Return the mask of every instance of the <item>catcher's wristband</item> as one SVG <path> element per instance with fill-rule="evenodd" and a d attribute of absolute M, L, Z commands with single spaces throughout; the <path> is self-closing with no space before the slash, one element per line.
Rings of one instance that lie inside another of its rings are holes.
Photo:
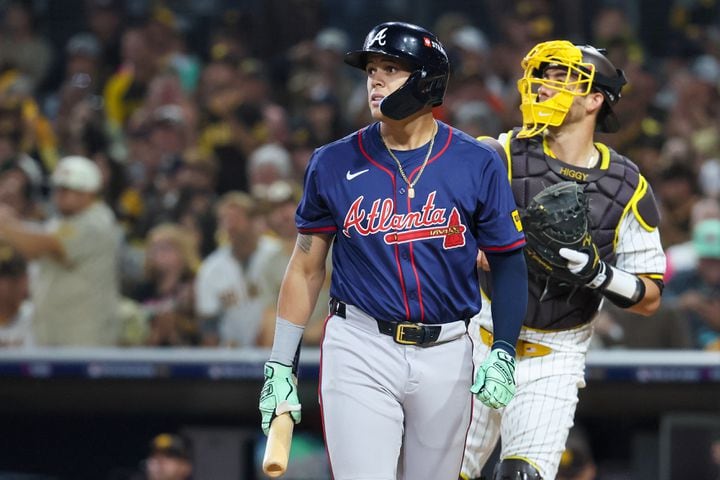
<path fill-rule="evenodd" d="M 601 260 L 599 273 L 587 284 L 591 288 L 600 290 L 602 294 L 616 305 L 622 308 L 628 308 L 636 304 L 642 300 L 645 295 L 646 290 L 644 282 L 637 276 L 609 265 L 605 262 Z"/>
<path fill-rule="evenodd" d="M 273 345 L 269 360 L 283 364 L 295 366 L 297 357 L 299 352 L 300 344 L 304 331 L 304 327 L 291 322 L 281 317 L 277 317 L 276 321 Z"/>

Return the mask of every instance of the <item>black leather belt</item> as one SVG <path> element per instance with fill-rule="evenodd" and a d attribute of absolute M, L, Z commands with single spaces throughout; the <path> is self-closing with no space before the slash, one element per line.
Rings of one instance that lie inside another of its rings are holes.
<path fill-rule="evenodd" d="M 433 343 L 438 340 L 442 327 L 438 325 L 431 325 L 409 322 L 398 322 L 375 319 L 378 326 L 379 332 L 392 337 L 396 343 L 407 345 L 425 345 Z M 330 314 L 336 315 L 342 318 L 346 318 L 346 303 L 335 299 L 330 299 Z"/>

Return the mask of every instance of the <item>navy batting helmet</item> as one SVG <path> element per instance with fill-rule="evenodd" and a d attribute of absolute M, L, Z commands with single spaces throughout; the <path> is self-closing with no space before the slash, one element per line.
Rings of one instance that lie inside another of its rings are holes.
<path fill-rule="evenodd" d="M 350 65 L 365 70 L 369 54 L 379 54 L 391 57 L 410 64 L 413 71 L 405 84 L 382 101 L 380 109 L 384 116 L 397 120 L 405 118 L 428 106 L 434 107 L 442 104 L 449 77 L 449 67 L 448 56 L 436 35 L 421 27 L 412 24 L 399 22 L 387 22 L 375 26 L 366 37 L 362 50 L 348 52 L 345 56 L 345 62 Z"/>

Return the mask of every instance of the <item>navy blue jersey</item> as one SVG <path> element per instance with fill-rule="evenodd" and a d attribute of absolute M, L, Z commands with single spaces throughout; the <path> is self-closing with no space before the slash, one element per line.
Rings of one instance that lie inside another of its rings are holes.
<path fill-rule="evenodd" d="M 415 198 L 409 198 L 407 185 L 382 142 L 379 122 L 315 151 L 305 172 L 304 193 L 295 216 L 299 232 L 304 234 L 325 233 L 336 234 L 332 250 L 333 267 L 330 292 L 333 297 L 354 305 L 376 318 L 385 320 L 442 323 L 469 318 L 479 311 L 481 303 L 476 270 L 477 248 L 490 252 L 511 251 L 523 247 L 525 242 L 503 162 L 492 148 L 438 120 L 438 130 L 428 164 L 415 186 Z M 414 180 L 425 158 L 429 143 L 417 149 L 395 152 L 410 180 Z"/>

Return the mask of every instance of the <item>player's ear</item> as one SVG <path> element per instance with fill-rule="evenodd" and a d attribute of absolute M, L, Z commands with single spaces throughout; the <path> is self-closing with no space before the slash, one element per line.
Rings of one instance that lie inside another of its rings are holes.
<path fill-rule="evenodd" d="M 599 112 L 601 109 L 605 100 L 604 96 L 599 92 L 591 91 L 585 98 L 585 107 L 588 113 Z"/>

